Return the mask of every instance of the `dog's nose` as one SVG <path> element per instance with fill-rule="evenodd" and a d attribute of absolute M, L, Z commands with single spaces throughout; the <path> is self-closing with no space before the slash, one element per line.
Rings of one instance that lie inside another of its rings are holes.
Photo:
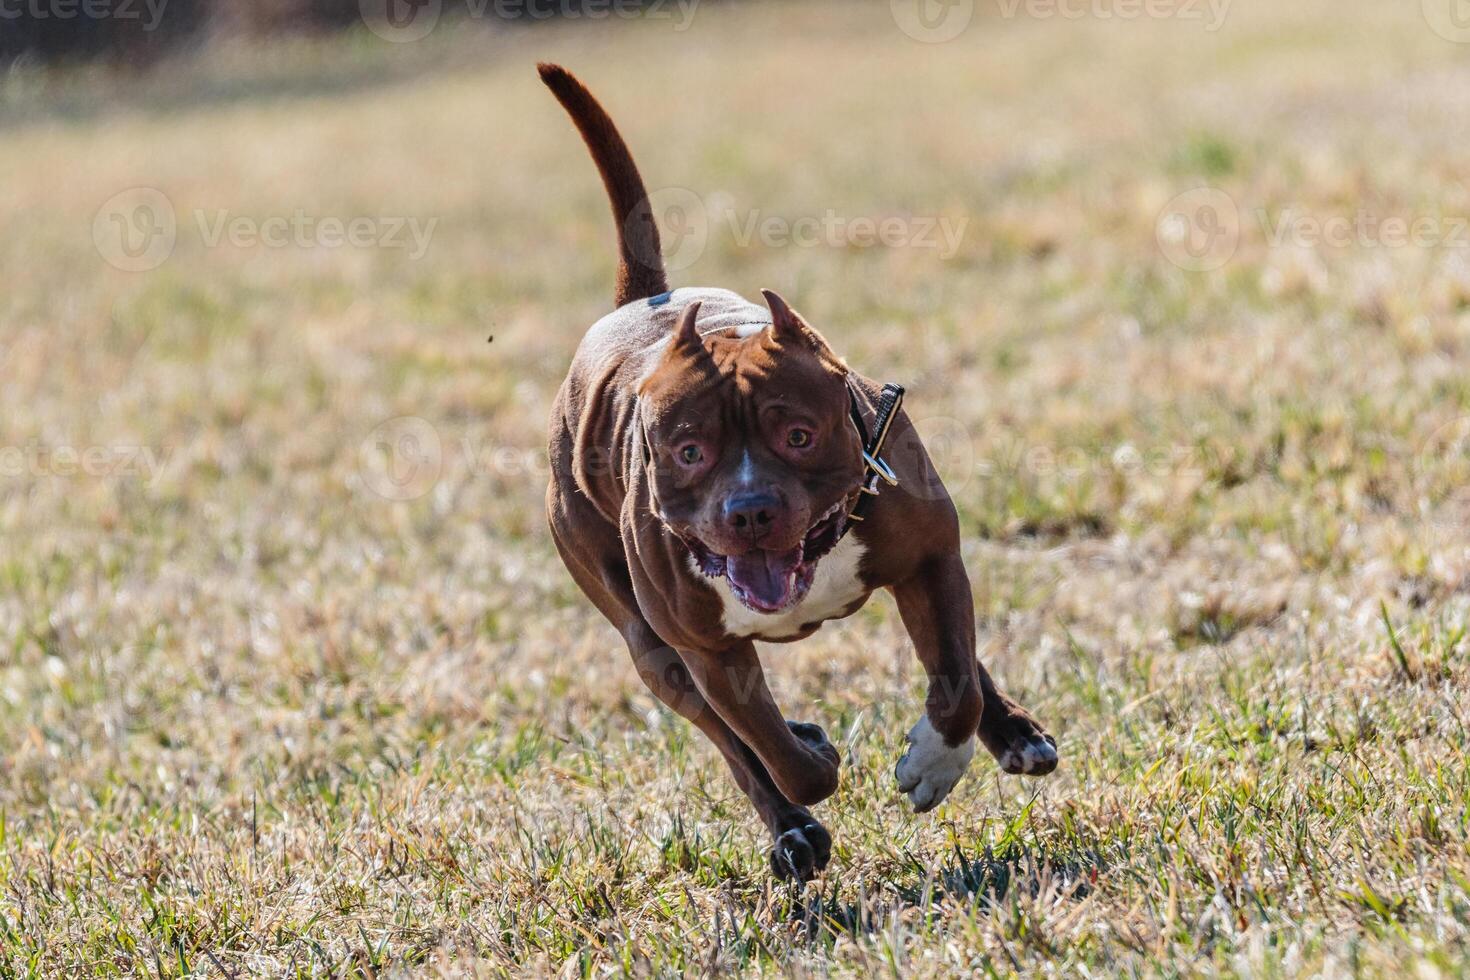
<path fill-rule="evenodd" d="M 727 526 L 740 533 L 758 536 L 770 530 L 777 520 L 781 507 L 781 500 L 774 494 L 769 492 L 733 493 L 723 504 L 723 515 Z"/>

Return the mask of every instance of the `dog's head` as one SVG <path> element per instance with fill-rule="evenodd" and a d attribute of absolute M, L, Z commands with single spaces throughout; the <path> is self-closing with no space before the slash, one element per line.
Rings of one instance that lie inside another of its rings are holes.
<path fill-rule="evenodd" d="M 846 368 L 817 333 L 774 292 L 763 291 L 772 314 L 772 325 L 746 337 L 722 331 L 701 338 L 695 326 L 699 303 L 686 307 L 658 367 L 646 378 L 640 392 L 655 512 L 689 549 L 702 573 L 725 577 L 738 599 L 753 611 L 774 613 L 798 603 L 812 584 L 818 560 L 834 547 L 844 527 L 850 499 L 863 478 L 862 445 L 850 418 Z"/>

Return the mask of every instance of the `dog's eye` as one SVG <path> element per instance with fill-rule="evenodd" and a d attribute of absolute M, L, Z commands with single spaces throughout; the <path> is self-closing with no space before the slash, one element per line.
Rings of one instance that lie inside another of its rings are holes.
<path fill-rule="evenodd" d="M 808 430 L 797 428 L 791 430 L 788 436 L 788 445 L 794 448 L 805 448 L 811 444 L 812 435 Z"/>
<path fill-rule="evenodd" d="M 702 460 L 703 454 L 701 449 L 697 444 L 692 443 L 682 446 L 678 451 L 678 456 L 683 464 L 693 466 Z"/>

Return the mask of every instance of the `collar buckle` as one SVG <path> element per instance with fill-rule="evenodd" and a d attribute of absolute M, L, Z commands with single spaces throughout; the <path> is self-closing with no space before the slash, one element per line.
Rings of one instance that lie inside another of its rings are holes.
<path fill-rule="evenodd" d="M 905 393 L 903 386 L 890 382 L 883 386 L 875 413 L 874 427 L 870 436 L 863 419 L 855 387 L 849 382 L 851 417 L 863 443 L 864 476 L 857 499 L 847 515 L 849 529 L 853 522 L 863 522 L 869 501 L 881 492 L 880 481 L 890 486 L 898 486 L 899 480 L 892 468 L 880 455 Z"/>

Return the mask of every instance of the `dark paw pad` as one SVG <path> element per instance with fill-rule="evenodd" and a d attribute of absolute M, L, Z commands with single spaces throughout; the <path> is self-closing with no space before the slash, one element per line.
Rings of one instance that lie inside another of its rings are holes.
<path fill-rule="evenodd" d="M 814 750 L 830 758 L 834 764 L 838 764 L 840 760 L 837 750 L 829 740 L 824 730 L 816 724 L 791 721 L 787 721 L 788 727 L 795 736 Z"/>
<path fill-rule="evenodd" d="M 778 836 L 770 853 L 771 870 L 778 878 L 805 882 L 811 880 L 817 872 L 825 868 L 830 860 L 831 842 L 830 834 L 820 824 L 812 823 L 788 830 Z"/>
<path fill-rule="evenodd" d="M 1007 773 L 1037 776 L 1048 774 L 1057 768 L 1059 757 L 1055 740 L 1049 735 L 1032 736 L 1017 739 L 1001 756 L 999 760 L 1001 766 Z"/>

